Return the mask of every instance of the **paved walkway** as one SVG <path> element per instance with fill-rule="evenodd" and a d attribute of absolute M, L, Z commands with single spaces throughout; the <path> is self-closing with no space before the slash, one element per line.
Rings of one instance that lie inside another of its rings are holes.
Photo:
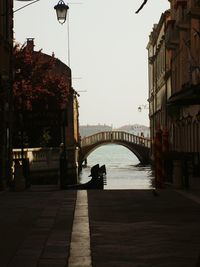
<path fill-rule="evenodd" d="M 92 267 L 200 267 L 197 263 L 200 255 L 200 205 L 194 201 L 173 190 L 162 190 L 157 197 L 148 190 L 107 190 L 103 191 L 91 190 L 88 194 L 90 235 Z M 84 261 L 83 251 L 90 256 L 87 220 L 86 191 L 80 194 L 76 205 L 77 191 L 60 191 L 50 187 L 33 187 L 32 191 L 19 193 L 6 192 L 0 193 L 0 267 L 67 267 L 71 266 L 86 267 L 91 266 L 89 258 L 87 265 L 80 264 L 81 256 Z M 73 224 L 75 205 L 77 206 L 75 219 Z M 85 238 L 82 244 L 80 239 L 81 235 Z M 71 246 L 71 256 L 75 255 L 75 258 L 69 258 Z M 72 226 L 74 234 L 71 241 Z M 83 224 L 82 229 L 81 220 Z"/>
<path fill-rule="evenodd" d="M 34 191 L 24 192 L 6 192 L 0 194 L 0 267 L 62 267 L 67 266 L 67 262 L 69 254 L 71 234 L 73 221 L 73 217 L 76 199 L 76 191 L 55 191 L 50 187 L 34 187 Z"/>
<path fill-rule="evenodd" d="M 166 190 L 160 191 L 158 196 L 152 195 L 152 191 L 144 190 L 124 190 L 122 191 L 108 191 L 88 192 L 89 206 L 89 212 L 91 237 L 92 259 L 93 267 L 190 267 L 198 267 L 197 262 L 200 255 L 200 205 L 176 192 L 171 190 Z"/>

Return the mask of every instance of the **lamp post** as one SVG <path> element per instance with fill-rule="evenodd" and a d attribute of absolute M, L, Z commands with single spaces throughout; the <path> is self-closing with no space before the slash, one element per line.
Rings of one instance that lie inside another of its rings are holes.
<path fill-rule="evenodd" d="M 64 109 L 65 110 L 61 110 L 61 126 L 62 124 L 61 133 L 62 143 L 60 145 L 60 156 L 59 160 L 60 166 L 60 187 L 61 189 L 65 189 L 66 180 L 67 170 L 67 165 L 66 148 L 66 141 L 65 137 L 66 133 L 65 127 L 66 123 L 66 110 Z"/>
<path fill-rule="evenodd" d="M 62 132 L 62 143 L 60 157 L 60 185 L 61 189 L 65 189 L 66 178 L 67 172 L 67 167 L 66 148 L 66 141 L 65 137 L 66 133 L 65 127 L 66 121 L 66 110 L 62 110 L 61 114 Z M 56 11 L 57 19 L 60 24 L 64 24 L 67 18 L 67 13 L 69 8 L 68 5 L 65 4 L 63 0 L 60 0 L 57 5 L 53 6 Z M 70 59 L 69 52 L 69 22 L 68 25 L 68 66 L 69 64 L 69 57 Z"/>

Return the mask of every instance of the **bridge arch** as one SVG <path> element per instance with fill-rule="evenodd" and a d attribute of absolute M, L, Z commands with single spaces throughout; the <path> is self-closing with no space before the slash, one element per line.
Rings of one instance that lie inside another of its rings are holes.
<path fill-rule="evenodd" d="M 131 151 L 139 160 L 142 164 L 149 164 L 150 162 L 150 140 L 146 138 L 137 136 L 126 132 L 118 131 L 112 131 L 110 132 L 103 132 L 83 138 L 81 145 L 80 166 L 81 166 L 83 162 L 93 151 L 102 146 L 108 144 L 112 144 L 121 145 L 125 147 Z"/>
<path fill-rule="evenodd" d="M 92 148 L 85 153 L 87 154 L 84 154 L 83 161 L 92 153 L 97 149 L 100 147 L 107 145 L 113 144 L 118 145 L 120 145 L 126 148 L 130 151 L 137 157 L 140 162 L 143 160 L 143 159 L 139 153 L 137 152 L 138 151 L 125 144 L 120 142 L 116 142 L 116 141 L 114 142 L 103 142 L 99 143 L 92 147 L 90 147 Z"/>

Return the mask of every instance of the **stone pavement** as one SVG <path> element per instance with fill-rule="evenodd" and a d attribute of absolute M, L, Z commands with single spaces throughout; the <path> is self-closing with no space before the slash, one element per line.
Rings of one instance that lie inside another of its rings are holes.
<path fill-rule="evenodd" d="M 149 190 L 94 190 L 88 191 L 90 235 L 92 263 L 92 267 L 200 267 L 197 263 L 200 253 L 200 205 L 194 201 L 175 191 L 169 189 L 160 191 L 157 197 Z M 32 191 L 18 192 L 6 192 L 0 193 L 0 267 L 67 267 L 70 250 L 70 243 L 77 191 L 61 191 L 54 188 L 53 187 L 32 187 Z M 85 224 L 86 204 L 82 204 L 79 198 L 78 207 L 84 206 L 84 210 L 78 212 L 79 230 L 81 220 Z M 76 257 L 83 257 L 82 253 L 76 253 L 75 240 L 79 239 L 75 231 L 75 239 L 71 249 Z M 73 266 L 81 267 L 80 261 L 73 261 Z M 85 236 L 85 226 L 82 231 Z"/>
<path fill-rule="evenodd" d="M 38 188 L 33 187 L 35 191 L 15 192 L 4 192 L 0 194 L 0 267 L 62 267 L 67 266 L 67 262 L 69 253 L 71 234 L 76 197 L 76 191 L 55 191 L 49 187 L 48 188 L 39 186 Z"/>
<path fill-rule="evenodd" d="M 200 205 L 172 190 L 164 190 L 160 191 L 158 196 L 154 196 L 150 190 L 125 190 L 119 191 L 115 190 L 111 191 L 88 191 L 89 209 L 89 216 L 91 237 L 92 259 L 93 267 L 194 267 L 199 266 L 197 262 L 200 255 Z"/>

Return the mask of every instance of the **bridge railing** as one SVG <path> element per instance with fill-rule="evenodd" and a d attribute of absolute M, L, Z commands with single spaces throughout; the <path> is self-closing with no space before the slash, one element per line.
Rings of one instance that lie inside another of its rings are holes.
<path fill-rule="evenodd" d="M 124 142 L 123 141 L 132 143 L 140 145 L 145 145 L 143 146 L 151 148 L 150 147 L 151 142 L 150 139 L 135 135 L 126 132 L 120 131 L 109 131 L 105 132 L 101 132 L 87 137 L 82 138 L 81 145 L 82 147 L 87 146 L 100 142 L 105 141 L 109 142 L 120 141 Z"/>

